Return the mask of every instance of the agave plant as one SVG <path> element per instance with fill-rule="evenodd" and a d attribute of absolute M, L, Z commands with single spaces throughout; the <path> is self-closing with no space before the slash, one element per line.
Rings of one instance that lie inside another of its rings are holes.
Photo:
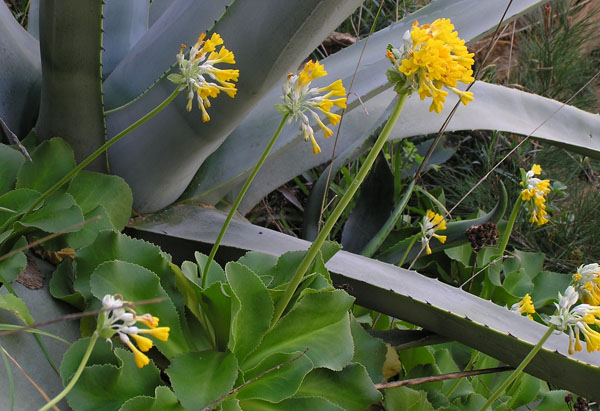
<path fill-rule="evenodd" d="M 196 204 L 214 204 L 236 193 L 281 117 L 272 107 L 279 102 L 281 82 L 336 26 L 360 4 L 361 0 L 318 0 L 268 1 L 259 12 L 252 0 L 105 1 L 47 0 L 31 2 L 28 33 L 14 20 L 4 3 L 0 3 L 0 46 L 3 70 L 0 80 L 0 114 L 8 141 L 27 135 L 32 128 L 42 141 L 59 135 L 72 145 L 77 162 L 162 102 L 175 88 L 167 78 L 175 66 L 175 56 L 181 43 L 192 44 L 200 32 L 218 32 L 235 53 L 240 76 L 236 99 L 218 99 L 211 109 L 211 121 L 203 124 L 200 112 L 186 113 L 184 97 L 177 100 L 107 151 L 107 161 L 97 161 L 92 168 L 124 177 L 133 192 L 133 209 L 142 214 L 159 212 L 131 227 L 171 252 L 212 243 L 224 218 L 220 212 Z M 326 264 L 337 284 L 346 285 L 361 305 L 376 309 L 477 349 L 515 366 L 544 332 L 546 328 L 515 316 L 504 308 L 411 271 L 341 251 Z M 384 75 L 389 63 L 385 57 L 387 43 L 397 44 L 415 19 L 424 24 L 442 16 L 450 19 L 467 42 L 478 39 L 495 28 L 506 6 L 494 0 L 439 0 L 368 38 L 323 60 L 330 74 L 350 85 L 359 56 L 364 52 L 349 98 L 340 133 L 338 164 L 367 150 L 368 140 L 384 121 L 394 95 Z M 600 154 L 599 117 L 549 99 L 500 86 L 477 82 L 472 89 L 476 99 L 467 108 L 458 109 L 447 130 L 490 129 L 522 134 L 596 157 Z M 333 138 L 322 144 L 323 154 L 313 156 L 296 128 L 286 128 L 241 206 L 246 212 L 266 194 L 297 175 L 327 161 L 333 148 Z M 594 383 L 600 374 L 600 360 L 587 354 L 566 355 L 567 336 L 553 336 L 526 371 L 570 390 L 592 397 L 598 396 Z M 306 242 L 240 221 L 232 225 L 223 242 L 232 252 L 257 251 L 278 257 L 291 250 L 307 249 Z M 428 114 L 428 104 L 410 96 L 392 139 L 437 132 L 453 104 L 452 96 L 439 117 Z M 542 2 L 534 0 L 523 0 L 510 6 L 504 23 Z M 499 219 L 505 206 L 501 206 L 487 218 Z M 89 250 L 78 263 L 80 269 L 90 257 Z M 169 261 L 162 259 L 158 271 L 167 269 Z M 119 253 L 114 259 L 135 263 Z M 464 227 L 455 227 L 456 238 Z"/>

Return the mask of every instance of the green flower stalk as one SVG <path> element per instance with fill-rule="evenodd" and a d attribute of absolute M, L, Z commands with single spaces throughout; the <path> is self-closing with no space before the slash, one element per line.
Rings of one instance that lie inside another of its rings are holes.
<path fill-rule="evenodd" d="M 311 142 L 313 154 L 319 154 L 321 150 L 314 136 L 314 131 L 310 124 L 310 119 L 307 114 L 313 118 L 322 130 L 326 138 L 330 137 L 333 133 L 321 120 L 316 111 L 323 113 L 329 122 L 335 126 L 342 117 L 338 114 L 330 112 L 334 105 L 344 109 L 346 105 L 346 92 L 341 80 L 336 80 L 328 86 L 320 88 L 310 88 L 311 80 L 328 75 L 322 64 L 311 60 L 306 63 L 302 71 L 298 75 L 290 73 L 283 87 L 282 103 L 274 107 L 283 114 L 283 118 L 252 171 L 237 196 L 212 248 L 204 268 L 202 279 L 202 287 L 206 286 L 207 273 L 232 218 L 248 189 L 270 152 L 286 122 L 298 121 L 300 130 L 306 140 Z"/>
<path fill-rule="evenodd" d="M 434 97 L 429 111 L 441 112 L 447 92 L 440 88 L 443 86 L 456 93 L 465 105 L 474 98 L 472 93 L 459 91 L 456 87 L 458 81 L 469 83 L 473 81 L 472 74 L 473 54 L 469 53 L 448 19 L 438 19 L 430 25 L 419 26 L 416 21 L 411 30 L 406 32 L 403 39 L 404 44 L 401 50 L 388 46 L 387 55 L 394 67 L 387 71 L 388 79 L 398 94 L 398 98 L 391 114 L 385 125 L 351 184 L 325 223 L 321 231 L 298 266 L 279 301 L 276 305 L 271 327 L 275 325 L 282 315 L 330 232 L 366 177 L 383 146 L 387 140 L 399 117 L 407 98 L 413 92 L 417 90 L 422 100 L 426 97 Z"/>

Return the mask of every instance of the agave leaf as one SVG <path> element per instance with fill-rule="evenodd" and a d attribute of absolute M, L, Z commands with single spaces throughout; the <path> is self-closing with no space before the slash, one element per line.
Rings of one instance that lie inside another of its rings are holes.
<path fill-rule="evenodd" d="M 0 74 L 0 117 L 14 133 L 20 136 L 25 136 L 34 125 L 38 109 L 41 84 L 41 66 L 39 52 L 39 46 L 36 40 L 24 30 L 14 18 L 4 2 L 0 2 L 0 44 L 2 67 Z"/>
<path fill-rule="evenodd" d="M 420 274 L 378 261 L 340 250 L 327 264 L 335 284 L 342 286 L 357 298 L 358 304 L 415 324 L 448 338 L 461 342 L 515 367 L 539 340 L 548 328 L 493 303 Z M 600 376 L 600 360 L 597 355 L 581 352 L 571 355 L 567 355 L 568 335 L 561 334 L 551 336 L 542 349 L 526 369 L 528 373 L 564 388 L 593 399 L 599 398 L 596 382 Z M 135 224 L 136 229 L 165 236 L 164 241 L 171 237 L 182 238 L 199 243 L 212 243 L 226 216 L 216 210 L 187 205 L 182 205 Z M 243 222 L 233 221 L 221 244 L 231 253 L 252 250 L 274 255 L 280 255 L 291 250 L 306 249 L 310 243 L 287 235 Z"/>
<path fill-rule="evenodd" d="M 240 70 L 239 91 L 234 100 L 224 96 L 215 99 L 210 109 L 211 121 L 203 124 L 200 110 L 185 113 L 186 99 L 183 94 L 157 115 L 116 144 L 109 152 L 111 169 L 126 180 L 134 192 L 134 208 L 144 212 L 157 210 L 170 204 L 180 196 L 205 158 L 212 153 L 258 101 L 263 96 L 306 56 L 348 15 L 360 4 L 360 0 L 329 1 L 323 0 L 270 0 L 263 3 L 259 13 L 253 0 L 235 0 L 213 27 L 212 20 L 203 19 L 204 25 L 198 22 L 210 2 L 187 1 L 172 5 L 148 31 L 129 58 L 124 59 L 105 82 L 106 101 L 109 108 L 123 104 L 137 96 L 173 64 L 181 41 L 191 44 L 201 31 L 209 29 L 221 35 L 227 47 L 236 54 L 236 68 Z M 148 92 L 131 104 L 107 116 L 107 134 L 111 137 L 162 102 L 176 87 L 165 78 L 161 78 Z M 255 29 L 251 36 L 239 28 L 250 22 Z M 220 1 L 221 10 L 226 5 Z"/>
<path fill-rule="evenodd" d="M 118 0 L 104 0 L 105 4 L 103 10 L 103 27 L 104 33 L 102 41 L 102 76 L 106 77 L 128 53 L 137 42 L 145 33 L 148 29 L 150 4 L 149 0 L 130 0 L 126 1 Z"/>
<path fill-rule="evenodd" d="M 43 69 L 43 82 L 39 116 L 36 128 L 38 136 L 43 140 L 58 136 L 63 137 L 73 148 L 77 162 L 81 161 L 103 144 L 105 140 L 100 69 L 102 15 L 102 0 L 81 1 L 77 0 L 43 0 L 40 5 L 40 47 Z M 106 165 L 101 155 L 90 167 L 97 171 L 105 171 Z"/>
<path fill-rule="evenodd" d="M 351 94 L 336 151 L 341 152 L 378 125 L 376 119 L 392 100 L 394 94 L 386 83 L 385 70 L 390 66 L 384 55 L 386 44 L 399 42 L 404 32 L 415 19 L 424 24 L 438 17 L 450 17 L 463 39 L 472 40 L 495 26 L 505 6 L 501 1 L 436 1 L 396 24 L 373 35 L 370 39 L 363 58 L 353 89 L 361 98 L 370 116 L 366 116 L 355 95 Z M 275 88 L 250 114 L 219 149 L 203 164 L 184 198 L 214 204 L 237 185 L 244 180 L 262 149 L 264 137 L 274 130 L 280 118 L 272 106 L 279 102 L 280 88 Z M 478 82 L 474 88 L 475 100 L 468 108 L 461 107 L 448 129 L 453 130 L 480 128 L 504 130 L 528 135 L 556 110 L 558 103 L 541 97 Z M 247 210 L 267 193 L 300 173 L 330 159 L 334 139 L 322 140 L 323 153 L 317 156 L 310 155 L 310 148 L 301 142 L 302 138 L 294 127 L 287 127 L 283 131 L 276 146 L 242 205 L 241 210 Z M 597 140 L 590 139 L 589 134 L 598 129 L 598 118 L 571 107 L 564 107 L 551 121 L 533 133 L 534 137 L 578 147 L 598 149 Z M 448 111 L 439 116 L 428 113 L 428 104 L 413 96 L 408 101 L 392 138 L 437 132 Z M 364 42 L 360 42 L 329 57 L 323 61 L 331 79 L 341 78 L 348 86 Z M 514 3 L 509 12 L 509 17 L 525 11 L 539 2 L 530 1 Z M 446 105 L 447 111 L 451 108 L 456 100 L 452 99 Z M 554 128 L 554 124 L 561 124 L 558 130 Z M 242 144 L 246 149 L 238 150 Z"/>
<path fill-rule="evenodd" d="M 149 22 L 149 26 L 152 26 L 172 4 L 174 4 L 173 0 L 152 0 L 150 4 Z"/>

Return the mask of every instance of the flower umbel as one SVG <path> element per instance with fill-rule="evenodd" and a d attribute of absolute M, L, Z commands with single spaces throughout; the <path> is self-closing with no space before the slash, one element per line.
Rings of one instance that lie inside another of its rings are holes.
<path fill-rule="evenodd" d="M 322 152 L 314 136 L 314 132 L 310 124 L 309 115 L 313 118 L 322 130 L 327 139 L 334 132 L 324 124 L 317 113 L 319 110 L 333 126 L 339 122 L 341 116 L 330 111 L 334 105 L 346 109 L 346 91 L 340 79 L 325 87 L 318 88 L 310 87 L 311 80 L 328 75 L 322 64 L 309 60 L 299 74 L 290 73 L 283 87 L 283 104 L 278 104 L 274 107 L 283 114 L 289 115 L 288 124 L 293 120 L 298 120 L 300 129 L 306 141 L 310 141 L 312 145 L 312 152 L 316 154 Z"/>
<path fill-rule="evenodd" d="M 573 276 L 572 283 L 577 292 L 580 294 L 582 302 L 591 305 L 600 305 L 600 266 L 596 263 L 593 264 L 581 265 Z"/>
<path fill-rule="evenodd" d="M 126 307 L 129 303 L 118 297 L 107 295 L 102 299 L 102 307 L 105 311 L 100 312 L 98 319 L 97 331 L 100 336 L 109 340 L 116 333 L 123 343 L 127 345 L 134 354 L 134 359 L 138 368 L 141 368 L 149 363 L 149 359 L 144 353 L 154 346 L 152 340 L 139 334 L 147 334 L 162 341 L 167 341 L 170 329 L 169 327 L 158 327 L 159 319 L 150 314 L 146 314 L 138 316 L 132 308 Z M 148 329 L 138 328 L 135 324 L 139 322 L 149 327 Z M 132 343 L 130 337 L 136 342 L 137 347 Z"/>
<path fill-rule="evenodd" d="M 173 73 L 168 76 L 169 80 L 178 85 L 179 90 L 187 89 L 187 111 L 191 111 L 194 95 L 196 95 L 199 108 L 202 112 L 203 123 L 210 120 L 207 110 L 211 105 L 209 97 L 214 98 L 222 91 L 233 99 L 237 91 L 232 81 L 238 81 L 239 69 L 219 69 L 214 66 L 219 63 L 235 64 L 234 54 L 223 46 L 217 51 L 217 47 L 224 43 L 219 34 L 213 33 L 210 39 L 206 39 L 203 32 L 189 52 L 189 59 L 185 59 L 184 52 L 186 46 L 182 44 L 180 51 L 176 56 L 180 71 L 180 74 Z"/>
<path fill-rule="evenodd" d="M 590 327 L 590 325 L 600 325 L 600 307 L 587 304 L 581 304 L 572 308 L 579 298 L 579 295 L 573 286 L 569 286 L 563 295 L 559 294 L 559 303 L 555 305 L 559 314 L 550 316 L 549 322 L 555 325 L 558 330 L 563 331 L 567 331 L 569 336 L 569 344 L 568 351 L 570 355 L 577 351 L 581 351 L 582 347 L 580 333 L 585 339 L 587 352 L 596 351 L 600 349 L 600 333 Z"/>
<path fill-rule="evenodd" d="M 422 101 L 426 97 L 434 98 L 429 111 L 441 112 L 448 92 L 442 89 L 442 86 L 458 95 L 464 105 L 473 100 L 473 93 L 456 89 L 458 81 L 468 84 L 474 81 L 472 68 L 474 53 L 469 53 L 465 45 L 465 41 L 460 39 L 449 19 L 437 19 L 433 23 L 419 26 L 417 21 L 414 22 L 411 30 L 406 32 L 403 37 L 403 45 L 398 49 L 388 44 L 387 56 L 395 67 L 387 72 L 389 81 L 395 84 L 395 90 L 399 93 L 411 93 L 416 90 Z"/>
<path fill-rule="evenodd" d="M 536 312 L 530 295 L 526 294 L 523 299 L 516 303 L 512 305 L 510 310 L 517 313 L 522 314 L 527 314 L 528 318 L 532 319 L 534 318 L 530 315 Z"/>
<path fill-rule="evenodd" d="M 441 243 L 445 243 L 447 236 L 441 235 L 436 234 L 437 231 L 441 231 L 446 230 L 446 222 L 442 216 L 428 209 L 425 217 L 424 215 L 423 221 L 421 225 L 421 229 L 422 235 L 421 241 L 426 250 L 426 254 L 429 255 L 433 252 L 432 251 L 429 244 L 432 237 L 436 237 Z"/>
<path fill-rule="evenodd" d="M 535 163 L 530 170 L 526 172 L 521 169 L 522 179 L 521 184 L 524 188 L 521 192 L 521 199 L 526 203 L 531 215 L 529 221 L 540 226 L 548 222 L 545 202 L 547 195 L 550 191 L 549 185 L 551 180 L 541 180 L 535 176 L 541 174 L 541 167 Z"/>

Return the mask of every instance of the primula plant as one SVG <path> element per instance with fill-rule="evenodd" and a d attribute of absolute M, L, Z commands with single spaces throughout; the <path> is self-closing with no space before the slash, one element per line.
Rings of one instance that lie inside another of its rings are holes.
<path fill-rule="evenodd" d="M 539 180 L 540 166 L 523 173 L 523 186 L 506 225 L 502 223 L 508 195 L 500 182 L 498 205 L 488 213 L 461 220 L 451 217 L 441 191 L 432 194 L 417 184 L 417 176 L 398 188 L 371 237 L 350 253 L 329 239 L 340 220 L 374 183 L 390 180 L 377 160 L 388 141 L 437 132 L 453 106 L 458 107 L 448 130 L 495 129 L 519 133 L 598 156 L 600 144 L 588 134 L 600 125 L 598 116 L 531 94 L 474 80 L 474 57 L 465 44 L 496 28 L 505 10 L 496 0 L 437 1 L 358 43 L 319 61 L 303 60 L 362 2 L 313 0 L 271 1 L 259 12 L 254 1 L 31 1 L 28 33 L 14 20 L 4 3 L 0 3 L 0 46 L 4 75 L 0 80 L 0 116 L 6 144 L 0 145 L 0 281 L 9 294 L 0 297 L 0 308 L 12 312 L 26 327 L 4 323 L 5 332 L 35 341 L 16 362 L 33 375 L 51 375 L 41 393 L 29 385 L 15 387 L 11 366 L 6 366 L 7 408 L 29 401 L 47 410 L 64 400 L 74 409 L 334 409 L 363 410 L 373 405 L 392 409 L 437 400 L 436 408 L 515 408 L 536 401 L 557 403 L 546 382 L 519 373 L 524 370 L 557 386 L 594 398 L 600 369 L 598 357 L 582 351 L 581 336 L 590 352 L 597 350 L 597 266 L 582 266 L 569 288 L 556 286 L 572 279 L 543 271 L 543 256 L 505 251 L 523 201 L 536 225 L 552 222 L 548 180 Z M 236 219 L 281 184 L 329 160 L 337 143 L 332 171 L 361 155 L 360 164 L 310 243 Z M 432 384 L 438 394 L 387 385 L 403 379 L 472 368 L 480 356 L 492 369 L 502 362 L 516 368 L 512 375 Z M 28 263 L 26 252 L 35 246 L 39 255 L 53 258 L 50 283 L 36 291 L 21 287 L 17 279 Z M 45 307 L 67 303 L 82 316 L 79 323 L 64 323 L 64 336 L 35 327 Z M 448 262 L 452 269 L 438 275 L 446 284 L 400 266 L 409 262 L 416 271 Z M 438 347 L 423 346 L 423 334 L 464 344 L 466 356 L 454 342 Z M 513 4 L 502 24 L 540 2 L 529 0 Z M 20 350 L 2 334 L 3 359 Z M 466 232 L 478 226 L 490 236 L 475 239 L 475 251 Z M 438 147 L 432 143 L 419 168 L 419 175 Z M 317 142 L 316 126 L 329 138 Z M 63 345 L 48 349 L 52 336 Z M 414 220 L 405 210 L 419 213 Z"/>

